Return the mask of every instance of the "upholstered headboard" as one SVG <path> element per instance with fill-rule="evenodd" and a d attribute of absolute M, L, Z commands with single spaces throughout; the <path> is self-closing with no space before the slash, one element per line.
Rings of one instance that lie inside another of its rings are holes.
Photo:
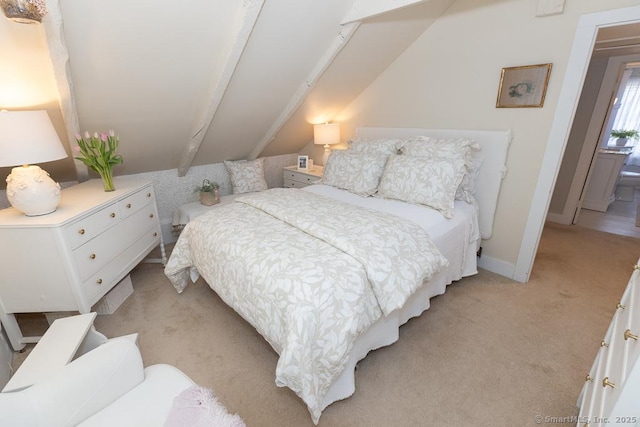
<path fill-rule="evenodd" d="M 462 138 L 468 138 L 477 141 L 482 147 L 481 151 L 475 155 L 483 159 L 477 180 L 476 197 L 480 209 L 479 222 L 482 239 L 487 239 L 491 237 L 495 213 L 502 180 L 506 173 L 506 162 L 508 147 L 512 139 L 511 130 L 465 130 L 406 128 L 362 127 L 355 130 L 358 137 L 375 138 L 426 136 L 443 139 Z"/>

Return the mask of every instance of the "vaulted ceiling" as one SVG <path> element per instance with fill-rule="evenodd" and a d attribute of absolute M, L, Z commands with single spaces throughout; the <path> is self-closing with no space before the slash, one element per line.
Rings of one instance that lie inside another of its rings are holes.
<path fill-rule="evenodd" d="M 176 169 L 179 176 L 186 174 L 191 166 L 297 152 L 313 139 L 313 123 L 341 120 L 340 113 L 449 8 L 455 0 L 184 0 L 179 2 L 163 0 L 47 0 L 49 11 L 41 25 L 26 25 L 0 19 L 0 109 L 47 109 L 70 153 L 76 132 L 114 129 L 121 138 L 120 152 L 126 161 L 115 170 L 118 175 Z M 46 164 L 46 169 L 59 181 L 75 180 L 88 172 L 70 158 Z M 600 47 L 607 47 L 603 39 L 632 39 L 638 28 L 629 28 L 630 34 L 600 34 Z M 35 101 L 27 92 L 45 93 L 48 80 L 54 88 L 44 101 Z M 10 171 L 5 167 L 0 173 L 5 177 Z M 486 2 L 476 2 L 479 9 Z M 461 30 L 460 37 L 470 37 Z"/>
<path fill-rule="evenodd" d="M 176 169 L 183 176 L 191 166 L 215 163 L 231 159 L 243 159 L 297 152 L 313 138 L 312 123 L 331 121 L 441 15 L 454 0 L 244 0 L 186 0 L 178 2 L 163 0 L 112 1 L 90 0 L 50 0 L 41 32 L 52 62 L 52 69 L 42 71 L 55 80 L 60 98 L 61 112 L 50 114 L 60 133 L 67 133 L 69 148 L 78 132 L 114 129 L 121 139 L 119 152 L 126 158 L 116 174 Z M 2 24 L 15 43 L 24 43 L 20 35 L 38 30 L 2 19 Z M 46 165 L 52 176 L 73 169 L 74 161 L 67 159 Z M 0 109 L 34 109 L 38 106 L 5 104 L 0 93 Z M 81 176 L 83 165 L 75 164 Z"/>

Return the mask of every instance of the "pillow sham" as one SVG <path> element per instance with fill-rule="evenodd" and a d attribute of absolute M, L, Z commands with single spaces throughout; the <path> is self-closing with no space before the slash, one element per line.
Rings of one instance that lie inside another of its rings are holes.
<path fill-rule="evenodd" d="M 437 210 L 446 218 L 451 218 L 453 214 L 455 194 L 466 171 L 465 164 L 462 159 L 441 159 L 425 157 L 416 157 L 404 155 L 395 155 L 388 158 L 378 189 L 378 195 L 384 198 L 395 199 L 415 204 L 425 205 Z"/>
<path fill-rule="evenodd" d="M 464 175 L 462 180 L 456 192 L 455 199 L 464 201 L 468 203 L 474 203 L 475 200 L 476 182 L 482 163 L 482 158 L 472 158 L 470 162 L 471 166 Z"/>
<path fill-rule="evenodd" d="M 232 190 L 233 194 L 241 194 L 251 192 L 263 191 L 267 189 L 267 184 L 264 175 L 264 158 L 260 158 L 250 161 L 224 161 L 224 164 L 229 174 L 232 186 Z"/>
<path fill-rule="evenodd" d="M 373 195 L 376 191 L 386 163 L 388 156 L 379 154 L 359 153 L 355 153 L 349 150 L 333 150 L 329 156 L 323 172 L 321 181 L 323 184 L 346 190 L 353 193 L 363 196 L 368 196 Z"/>
<path fill-rule="evenodd" d="M 480 146 L 476 141 L 462 138 L 448 140 L 438 139 L 426 136 L 421 136 L 407 139 L 401 149 L 402 154 L 413 156 L 431 157 L 451 159 L 463 158 L 467 162 L 471 160 L 471 156 L 472 150 L 480 150 Z"/>
<path fill-rule="evenodd" d="M 473 153 L 480 151 L 481 147 L 476 141 L 463 138 L 447 140 L 443 140 L 425 136 L 418 136 L 410 139 L 406 141 L 402 148 L 402 154 L 413 156 L 417 156 L 442 159 L 463 159 L 467 170 L 457 191 L 455 199 L 473 203 L 475 191 L 475 182 L 481 165 L 482 159 L 473 157 Z"/>
<path fill-rule="evenodd" d="M 404 142 L 404 140 L 397 138 L 391 138 L 371 139 L 356 137 L 349 142 L 349 149 L 355 152 L 362 153 L 386 155 L 399 154 L 401 148 Z"/>

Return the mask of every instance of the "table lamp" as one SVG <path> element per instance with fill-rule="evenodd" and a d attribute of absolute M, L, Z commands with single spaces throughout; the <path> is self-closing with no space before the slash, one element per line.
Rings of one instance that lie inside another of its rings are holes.
<path fill-rule="evenodd" d="M 328 157 L 330 153 L 330 145 L 340 143 L 340 129 L 339 124 L 335 123 L 329 124 L 328 122 L 323 124 L 314 124 L 314 144 L 324 145 L 323 165 L 326 165 Z"/>
<path fill-rule="evenodd" d="M 16 166 L 7 178 L 7 198 L 14 208 L 28 216 L 44 215 L 55 211 L 60 201 L 60 186 L 50 178 L 48 173 L 37 166 L 28 164 L 47 162 L 66 158 L 67 154 L 48 115 L 45 110 L 31 111 L 13 111 L 1 110 L 0 115 L 0 167 Z"/>

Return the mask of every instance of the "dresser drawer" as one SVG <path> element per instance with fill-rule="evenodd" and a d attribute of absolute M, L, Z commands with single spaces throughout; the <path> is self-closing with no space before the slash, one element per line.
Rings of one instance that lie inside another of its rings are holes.
<path fill-rule="evenodd" d="M 84 244 L 114 225 L 120 220 L 120 216 L 117 205 L 113 204 L 102 209 L 86 217 L 64 227 L 64 234 L 72 250 Z"/>
<path fill-rule="evenodd" d="M 320 178 L 312 176 L 299 172 L 288 170 L 283 171 L 283 178 L 286 180 L 296 181 L 297 182 L 306 184 L 310 184 L 318 180 Z"/>
<path fill-rule="evenodd" d="M 155 218 L 154 205 L 151 204 L 119 222 L 118 224 L 73 251 L 73 255 L 81 280 L 85 280 L 102 268 L 121 251 L 123 247 L 127 247 L 140 236 L 140 230 L 145 230 L 157 222 Z"/>
<path fill-rule="evenodd" d="M 146 206 L 155 201 L 155 198 L 152 187 L 148 187 L 137 192 L 125 198 L 118 203 L 118 208 L 123 218 L 125 218 L 141 209 Z"/>
<path fill-rule="evenodd" d="M 87 300 L 93 305 L 102 297 L 136 265 L 153 247 L 157 246 L 160 241 L 160 230 L 156 224 L 138 236 L 134 243 L 119 253 L 108 263 L 87 280 L 83 282 L 83 287 L 86 293 Z"/>
<path fill-rule="evenodd" d="M 308 186 L 309 184 L 296 181 L 289 179 L 284 179 L 284 187 L 287 188 L 302 188 Z"/>

